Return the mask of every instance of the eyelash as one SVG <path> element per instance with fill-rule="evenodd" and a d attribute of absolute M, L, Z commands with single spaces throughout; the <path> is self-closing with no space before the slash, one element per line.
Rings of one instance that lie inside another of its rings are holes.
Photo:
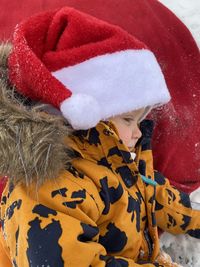
<path fill-rule="evenodd" d="M 130 122 L 135 121 L 133 119 L 129 118 L 123 118 L 126 122 Z"/>
<path fill-rule="evenodd" d="M 125 121 L 129 123 L 134 121 L 134 119 L 130 118 L 123 118 Z M 140 126 L 141 121 L 139 121 L 138 120 L 137 125 Z"/>

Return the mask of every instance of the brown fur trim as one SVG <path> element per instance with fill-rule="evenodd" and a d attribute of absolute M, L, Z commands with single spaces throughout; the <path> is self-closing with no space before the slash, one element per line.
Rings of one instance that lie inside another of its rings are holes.
<path fill-rule="evenodd" d="M 68 125 L 66 123 L 62 117 L 50 115 L 43 112 L 37 107 L 25 107 L 15 96 L 14 89 L 11 88 L 7 79 L 7 60 L 6 55 L 8 56 L 10 48 L 0 46 L 0 69 L 1 73 L 0 86 L 0 166 L 0 177 L 8 176 L 10 181 L 15 184 L 22 183 L 28 185 L 35 181 L 39 185 L 48 179 L 55 179 L 64 168 L 65 170 L 66 164 L 72 159 L 72 153 L 70 149 L 68 149 L 65 143 L 65 137 L 72 133 L 72 128 Z"/>
<path fill-rule="evenodd" d="M 12 49 L 12 45 L 9 43 L 0 43 L 0 79 L 4 81 L 6 84 L 7 82 L 7 59 Z"/>

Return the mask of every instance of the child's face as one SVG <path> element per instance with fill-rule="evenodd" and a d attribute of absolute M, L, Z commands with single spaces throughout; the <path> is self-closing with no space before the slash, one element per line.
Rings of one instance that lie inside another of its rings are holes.
<path fill-rule="evenodd" d="M 142 134 L 139 127 L 139 124 L 144 117 L 145 112 L 145 108 L 143 108 L 127 113 L 125 113 L 121 115 L 113 117 L 110 119 L 114 124 L 118 131 L 120 139 L 122 139 L 123 143 L 128 147 L 130 151 L 134 148 L 138 140 L 141 136 Z"/>

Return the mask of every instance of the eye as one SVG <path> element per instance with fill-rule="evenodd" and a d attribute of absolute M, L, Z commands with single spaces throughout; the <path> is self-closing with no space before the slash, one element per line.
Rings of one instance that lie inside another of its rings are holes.
<path fill-rule="evenodd" d="M 127 122 L 129 122 L 129 123 L 135 120 L 132 120 L 134 119 L 127 117 L 122 118 Z"/>

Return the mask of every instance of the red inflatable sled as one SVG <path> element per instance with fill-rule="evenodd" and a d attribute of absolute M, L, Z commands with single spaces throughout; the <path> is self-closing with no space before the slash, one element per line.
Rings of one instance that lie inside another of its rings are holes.
<path fill-rule="evenodd" d="M 196 189 L 200 186 L 200 97 L 200 55 L 199 50 L 191 34 L 180 20 L 170 11 L 159 2 L 155 0 L 122 0 L 118 1 L 112 0 L 61 0 L 57 1 L 45 0 L 38 0 L 32 1 L 28 0 L 14 1 L 9 1 L 1 0 L 0 31 L 1 40 L 5 40 L 10 37 L 15 24 L 34 13 L 45 10 L 64 6 L 66 5 L 71 6 L 102 19 L 120 26 L 146 43 L 156 56 L 160 64 L 168 85 L 172 98 L 171 102 L 162 108 L 156 110 L 151 115 L 155 122 L 155 132 L 154 136 L 153 147 L 155 162 L 155 167 L 171 180 L 171 183 L 175 185 L 180 189 L 189 193 Z"/>

